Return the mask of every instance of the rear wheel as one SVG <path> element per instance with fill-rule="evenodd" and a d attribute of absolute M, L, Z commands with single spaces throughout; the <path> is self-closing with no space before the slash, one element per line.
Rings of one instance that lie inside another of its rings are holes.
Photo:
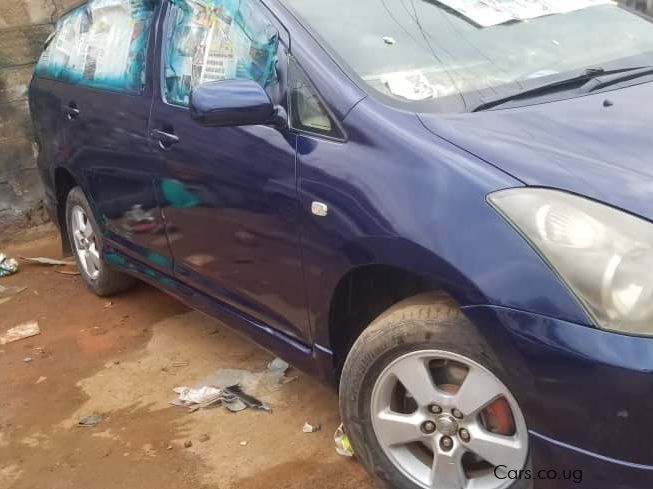
<path fill-rule="evenodd" d="M 86 284 L 93 292 L 100 296 L 109 296 L 126 290 L 135 283 L 135 279 L 112 268 L 102 259 L 102 238 L 85 195 L 79 187 L 75 187 L 69 192 L 66 203 L 66 223 L 71 246 L 79 269 Z"/>
<path fill-rule="evenodd" d="M 452 301 L 440 295 L 426 294 L 401 303 L 379 317 L 359 337 L 346 360 L 341 380 L 341 413 L 354 450 L 367 469 L 393 489 L 503 489 L 516 483 L 505 476 L 505 470 L 522 470 L 527 462 L 528 438 L 526 423 L 516 400 L 501 379 L 502 370 L 490 347 Z"/>

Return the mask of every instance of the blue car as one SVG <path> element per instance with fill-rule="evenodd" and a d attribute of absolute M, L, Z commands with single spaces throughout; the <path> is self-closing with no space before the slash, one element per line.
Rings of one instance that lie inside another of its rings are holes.
<path fill-rule="evenodd" d="M 140 279 L 217 318 L 308 373 L 339 386 L 341 416 L 355 455 L 375 479 L 391 489 L 499 489 L 587 487 L 593 489 L 650 489 L 653 485 L 653 41 L 653 23 L 635 12 L 606 0 L 505 0 L 501 2 L 446 0 L 91 0 L 61 18 L 36 67 L 29 95 L 47 207 L 61 231 L 64 251 L 75 256 L 87 287 L 100 296 L 120 293 Z"/>

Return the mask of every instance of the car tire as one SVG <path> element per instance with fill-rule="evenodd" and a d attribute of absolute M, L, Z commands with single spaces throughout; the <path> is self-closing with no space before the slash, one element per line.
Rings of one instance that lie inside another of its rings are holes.
<path fill-rule="evenodd" d="M 411 397 L 408 387 L 401 385 L 388 391 L 384 386 L 384 379 L 393 379 L 392 371 L 404 362 L 416 360 L 427 366 L 425 379 L 431 378 L 433 385 L 438 385 L 432 365 L 438 366 L 442 363 L 438 357 L 433 364 L 428 357 L 420 357 L 425 352 L 440 352 L 445 355 L 444 364 L 462 369 L 457 362 L 466 359 L 469 369 L 462 383 L 466 381 L 470 372 L 480 375 L 493 376 L 505 387 L 500 379 L 506 377 L 501 366 L 492 349 L 473 325 L 448 296 L 438 293 L 426 293 L 399 303 L 382 314 L 365 329 L 351 349 L 345 362 L 340 382 L 340 410 L 344 426 L 355 454 L 370 474 L 374 476 L 388 489 L 416 489 L 445 487 L 451 489 L 457 485 L 443 475 L 434 476 L 435 470 L 427 475 L 429 449 L 433 460 L 443 445 L 445 428 L 455 430 L 454 446 L 450 454 L 464 452 L 472 443 L 491 435 L 482 433 L 468 445 L 462 443 L 459 430 L 468 422 L 470 427 L 479 425 L 481 417 L 478 413 L 459 420 L 452 417 L 454 408 L 445 403 L 442 408 L 434 403 L 428 405 L 424 414 L 424 407 L 417 402 L 418 398 L 427 399 L 428 393 L 413 398 L 414 405 L 406 412 L 411 416 L 423 416 L 414 423 L 420 426 L 422 435 L 430 437 L 404 445 L 385 443 L 385 421 L 378 423 L 374 413 L 387 412 L 380 407 L 381 392 L 389 393 L 391 399 L 397 389 L 403 389 L 404 403 L 394 404 L 403 406 Z M 518 461 L 516 469 L 524 469 L 528 464 L 528 436 L 524 419 L 515 399 L 507 388 L 500 395 L 508 404 L 496 399 L 489 403 L 494 407 L 495 401 L 510 407 L 515 432 L 511 438 L 519 439 L 519 454 L 511 454 L 511 462 Z M 493 470 L 494 480 L 487 472 L 488 483 L 479 487 L 500 488 L 530 487 L 523 481 L 497 478 Z M 438 427 L 434 434 L 424 435 L 424 419 L 432 419 L 434 426 Z M 404 434 L 393 425 L 388 439 L 394 442 L 396 433 Z M 432 416 L 431 410 L 442 409 L 441 419 Z M 469 394 L 471 382 L 464 391 L 459 385 L 457 392 Z M 458 423 L 452 429 L 449 417 Z M 412 372 L 407 383 L 415 383 Z M 410 457 L 413 452 L 416 456 L 417 464 Z M 517 438 L 517 427 L 522 430 Z M 457 481 L 458 471 L 453 478 Z"/>
<path fill-rule="evenodd" d="M 97 295 L 103 297 L 113 295 L 126 290 L 133 286 L 135 282 L 134 278 L 118 271 L 104 261 L 102 253 L 103 245 L 102 234 L 86 197 L 80 187 L 74 187 L 68 195 L 66 202 L 66 224 L 71 248 L 82 277 L 87 286 Z"/>

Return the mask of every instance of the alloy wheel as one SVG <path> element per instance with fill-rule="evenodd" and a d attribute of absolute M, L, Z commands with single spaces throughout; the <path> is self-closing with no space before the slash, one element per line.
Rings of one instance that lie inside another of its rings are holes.
<path fill-rule="evenodd" d="M 76 252 L 80 263 L 86 275 L 92 279 L 96 279 L 100 273 L 101 264 L 100 253 L 96 237 L 91 224 L 85 211 L 81 206 L 75 205 L 71 211 L 71 229 Z"/>
<path fill-rule="evenodd" d="M 371 412 L 374 433 L 385 454 L 397 469 L 421 489 L 503 489 L 515 481 L 495 476 L 504 468 L 520 470 L 525 466 L 528 449 L 528 436 L 525 421 L 516 401 L 505 385 L 490 371 L 478 363 L 464 356 L 450 352 L 434 350 L 423 350 L 404 354 L 387 366 L 378 378 L 372 391 Z"/>

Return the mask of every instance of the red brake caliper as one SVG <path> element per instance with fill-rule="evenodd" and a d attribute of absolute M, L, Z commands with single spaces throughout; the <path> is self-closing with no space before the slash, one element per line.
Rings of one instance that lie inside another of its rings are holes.
<path fill-rule="evenodd" d="M 514 421 L 510 407 L 505 398 L 499 398 L 486 407 L 481 413 L 481 420 L 486 429 L 491 432 L 502 435 L 509 436 L 513 435 L 515 431 Z M 449 393 L 454 394 L 459 390 L 459 386 L 452 384 L 442 384 L 437 388 Z"/>
<path fill-rule="evenodd" d="M 481 419 L 486 428 L 491 432 L 507 436 L 512 436 L 515 432 L 514 420 L 508 403 L 505 398 L 500 398 L 493 402 L 482 411 L 481 415 Z"/>

